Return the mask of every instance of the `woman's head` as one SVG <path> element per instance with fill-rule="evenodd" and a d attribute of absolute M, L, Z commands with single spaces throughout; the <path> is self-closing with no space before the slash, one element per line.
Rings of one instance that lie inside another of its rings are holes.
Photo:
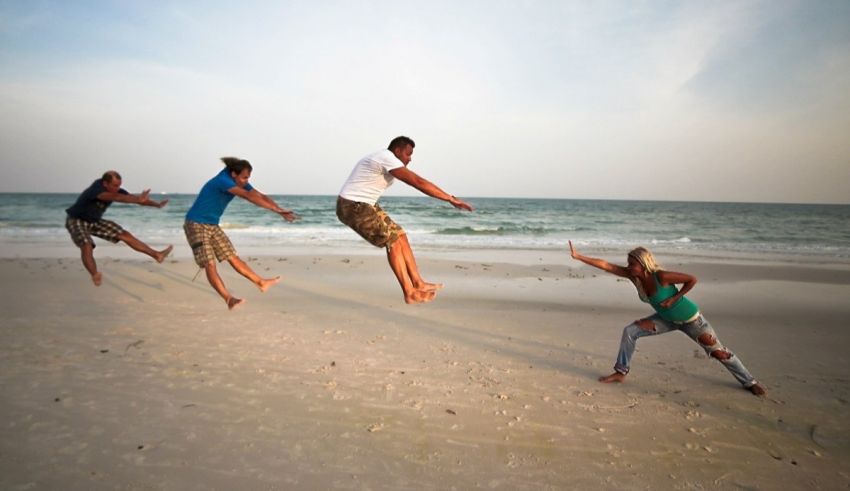
<path fill-rule="evenodd" d="M 656 261 L 652 253 L 647 249 L 643 247 L 638 247 L 628 253 L 628 264 L 627 268 L 632 275 L 637 276 L 646 273 L 654 273 L 660 270 L 661 266 Z"/>
<path fill-rule="evenodd" d="M 234 157 L 224 157 L 220 159 L 225 165 L 231 176 L 239 187 L 243 187 L 248 183 L 252 170 L 252 166 L 248 161 Z"/>

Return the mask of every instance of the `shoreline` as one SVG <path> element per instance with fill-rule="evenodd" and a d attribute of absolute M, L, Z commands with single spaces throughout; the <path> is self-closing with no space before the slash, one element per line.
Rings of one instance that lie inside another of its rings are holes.
<path fill-rule="evenodd" d="M 654 252 L 662 263 L 707 263 L 758 264 L 777 263 L 802 265 L 834 266 L 839 268 L 850 267 L 850 257 L 818 253 L 812 254 L 802 254 L 794 252 L 745 252 L 726 250 L 671 250 L 644 245 Z M 451 248 L 412 244 L 416 257 L 466 261 L 484 261 L 523 264 L 571 262 L 566 241 L 562 249 L 496 248 L 455 247 Z M 373 247 L 361 241 L 346 245 L 307 245 L 259 246 L 234 244 L 240 257 L 272 257 L 317 255 L 324 256 L 384 256 L 384 250 Z M 24 244 L 4 243 L 0 249 L 0 259 L 42 259 L 79 258 L 79 250 L 69 241 L 66 245 L 30 243 Z M 132 259 L 144 258 L 124 244 L 113 244 L 98 239 L 94 258 Z M 624 263 L 628 248 L 596 247 L 579 246 L 581 252 L 617 263 Z M 191 259 L 191 253 L 182 236 L 171 242 L 174 247 L 171 257 L 179 259 Z M 149 243 L 153 248 L 160 249 L 168 243 Z"/>

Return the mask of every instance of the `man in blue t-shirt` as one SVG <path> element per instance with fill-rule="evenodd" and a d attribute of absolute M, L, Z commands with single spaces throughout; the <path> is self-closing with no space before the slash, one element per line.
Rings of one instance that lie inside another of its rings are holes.
<path fill-rule="evenodd" d="M 167 204 L 168 200 L 156 201 L 149 199 L 149 189 L 137 195 L 131 194 L 121 187 L 122 177 L 115 171 L 106 171 L 101 178 L 95 181 L 81 194 L 73 205 L 67 209 L 66 228 L 69 232 L 74 243 L 80 248 L 83 265 L 89 273 L 95 286 L 100 286 L 103 276 L 98 270 L 93 255 L 95 246 L 92 236 L 96 236 L 115 243 L 122 241 L 135 250 L 148 255 L 161 264 L 173 249 L 171 245 L 160 251 L 155 250 L 129 233 L 116 223 L 102 218 L 106 210 L 114 201 L 161 208 Z"/>
<path fill-rule="evenodd" d="M 243 261 L 239 258 L 230 240 L 219 225 L 220 219 L 226 208 L 236 195 L 258 206 L 275 212 L 289 222 L 294 221 L 297 217 L 292 211 L 281 208 L 269 197 L 255 189 L 248 183 L 253 169 L 249 161 L 226 156 L 222 160 L 226 167 L 204 185 L 186 216 L 184 230 L 197 265 L 205 270 L 207 278 L 211 285 L 221 296 L 231 310 L 243 303 L 244 299 L 234 297 L 226 288 L 217 271 L 216 261 L 228 261 L 236 271 L 251 281 L 263 292 L 280 281 L 280 277 L 268 278 L 261 278 Z"/>

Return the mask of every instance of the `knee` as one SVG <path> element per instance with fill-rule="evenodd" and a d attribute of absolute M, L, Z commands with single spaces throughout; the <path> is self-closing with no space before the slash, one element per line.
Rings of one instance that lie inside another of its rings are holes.
<path fill-rule="evenodd" d="M 703 333 L 697 338 L 699 343 L 705 346 L 711 346 L 715 345 L 717 341 L 716 337 L 709 333 Z"/>

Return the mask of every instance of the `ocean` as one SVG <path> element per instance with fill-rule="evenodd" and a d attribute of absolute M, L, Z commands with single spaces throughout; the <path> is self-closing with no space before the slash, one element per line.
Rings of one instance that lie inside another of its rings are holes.
<path fill-rule="evenodd" d="M 447 251 L 469 249 L 565 250 L 570 239 L 581 249 L 623 251 L 642 245 L 658 251 L 712 256 L 730 252 L 751 255 L 774 254 L 850 258 L 850 205 L 790 204 L 501 198 L 468 198 L 476 209 L 473 213 L 462 212 L 441 201 L 425 197 L 383 197 L 380 204 L 408 233 L 415 250 Z M 269 250 L 276 247 L 317 248 L 339 248 L 349 250 L 368 247 L 356 234 L 338 222 L 335 213 L 335 196 L 272 196 L 280 205 L 295 210 L 301 219 L 291 225 L 274 214 L 235 198 L 221 221 L 238 250 Z M 42 251 L 65 251 L 69 257 L 78 255 L 64 227 L 65 209 L 75 201 L 77 193 L 0 193 L 0 257 L 34 257 Z M 184 216 L 196 195 L 176 194 L 153 196 L 157 199 L 169 198 L 169 204 L 161 209 L 114 203 L 105 216 L 156 248 L 171 243 L 189 253 L 182 230 Z M 99 249 L 98 254 L 109 253 L 104 249 Z"/>

